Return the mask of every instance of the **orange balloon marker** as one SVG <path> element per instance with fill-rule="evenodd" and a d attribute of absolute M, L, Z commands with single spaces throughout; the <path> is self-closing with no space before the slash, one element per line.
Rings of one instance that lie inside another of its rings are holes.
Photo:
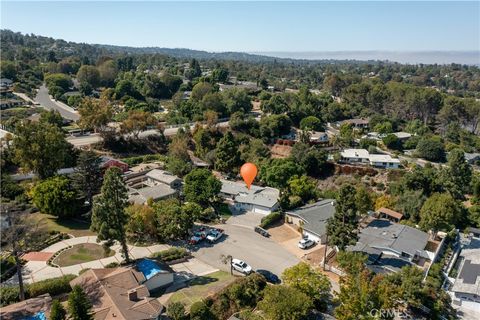
<path fill-rule="evenodd" d="M 257 167 L 252 163 L 247 163 L 243 164 L 240 170 L 240 173 L 246 184 L 248 189 L 249 189 L 257 174 Z"/>

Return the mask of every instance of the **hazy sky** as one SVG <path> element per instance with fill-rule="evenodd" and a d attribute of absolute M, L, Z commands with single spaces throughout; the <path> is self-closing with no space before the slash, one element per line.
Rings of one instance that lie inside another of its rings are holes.
<path fill-rule="evenodd" d="M 480 2 L 450 2 L 440 1 L 418 2 L 343 2 L 339 1 L 331 2 L 180 2 L 82 2 L 78 1 L 56 2 L 1 1 L 1 27 L 25 33 L 30 33 L 79 42 L 135 46 L 154 46 L 174 48 L 187 48 L 211 51 L 323 51 L 368 50 L 413 51 L 422 50 L 480 50 Z"/>

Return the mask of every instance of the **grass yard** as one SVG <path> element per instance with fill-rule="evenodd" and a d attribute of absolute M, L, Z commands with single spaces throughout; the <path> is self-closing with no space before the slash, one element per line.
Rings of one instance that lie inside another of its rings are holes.
<path fill-rule="evenodd" d="M 187 309 L 194 303 L 203 299 L 219 291 L 229 284 L 235 280 L 235 277 L 226 272 L 218 271 L 213 273 L 193 279 L 189 282 L 188 286 L 173 293 L 167 303 L 177 302 L 181 302 L 185 305 Z"/>
<path fill-rule="evenodd" d="M 229 219 L 232 215 L 232 213 L 229 208 L 228 206 L 229 205 L 225 203 L 215 204 L 215 208 L 219 213 L 221 218 L 222 218 L 225 220 Z"/>
<path fill-rule="evenodd" d="M 38 212 L 30 215 L 33 220 L 37 223 L 39 228 L 45 232 L 56 231 L 62 232 L 66 233 L 71 234 L 76 237 L 87 236 L 95 235 L 95 233 L 89 230 L 90 224 L 80 220 L 66 219 L 59 219 L 56 217 L 51 215 L 39 213 Z"/>
<path fill-rule="evenodd" d="M 66 250 L 58 255 L 52 262 L 56 264 L 61 267 L 64 267 L 96 260 L 115 255 L 115 253 L 112 249 L 107 256 L 105 252 L 101 245 L 90 243 L 86 243 L 82 244 L 75 245 L 71 248 Z"/>

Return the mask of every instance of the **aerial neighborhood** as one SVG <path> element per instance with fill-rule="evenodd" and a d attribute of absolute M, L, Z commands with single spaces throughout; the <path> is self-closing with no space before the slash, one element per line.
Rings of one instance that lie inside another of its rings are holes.
<path fill-rule="evenodd" d="M 235 52 L 215 53 L 194 50 L 88 44 L 2 29 L 0 83 L 1 201 L 0 212 L 1 250 L 0 319 L 142 320 L 165 319 L 177 320 L 430 319 L 480 319 L 480 69 L 473 65 L 447 64 L 411 64 L 374 60 L 305 60 Z"/>

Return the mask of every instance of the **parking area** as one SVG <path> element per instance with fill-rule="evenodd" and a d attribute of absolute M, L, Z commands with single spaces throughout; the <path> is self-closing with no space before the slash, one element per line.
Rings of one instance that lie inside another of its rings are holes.
<path fill-rule="evenodd" d="M 253 231 L 253 226 L 247 226 L 244 224 L 231 224 L 229 218 L 229 223 L 216 226 L 225 230 L 225 234 L 218 242 L 211 244 L 204 241 L 199 244 L 189 248 L 194 256 L 199 260 L 221 270 L 230 271 L 230 266 L 223 263 L 222 257 L 230 255 L 234 258 L 243 260 L 252 266 L 253 270 L 262 269 L 268 270 L 280 276 L 284 269 L 292 266 L 300 262 L 299 258 L 271 239 L 263 237 Z"/>
<path fill-rule="evenodd" d="M 299 258 L 303 258 L 313 252 L 324 249 L 324 245 L 317 244 L 305 250 L 298 247 L 298 243 L 301 238 L 301 234 L 288 224 L 282 223 L 282 224 L 269 228 L 268 231 L 271 235 L 271 239 L 279 244 L 287 250 L 294 255 Z"/>

